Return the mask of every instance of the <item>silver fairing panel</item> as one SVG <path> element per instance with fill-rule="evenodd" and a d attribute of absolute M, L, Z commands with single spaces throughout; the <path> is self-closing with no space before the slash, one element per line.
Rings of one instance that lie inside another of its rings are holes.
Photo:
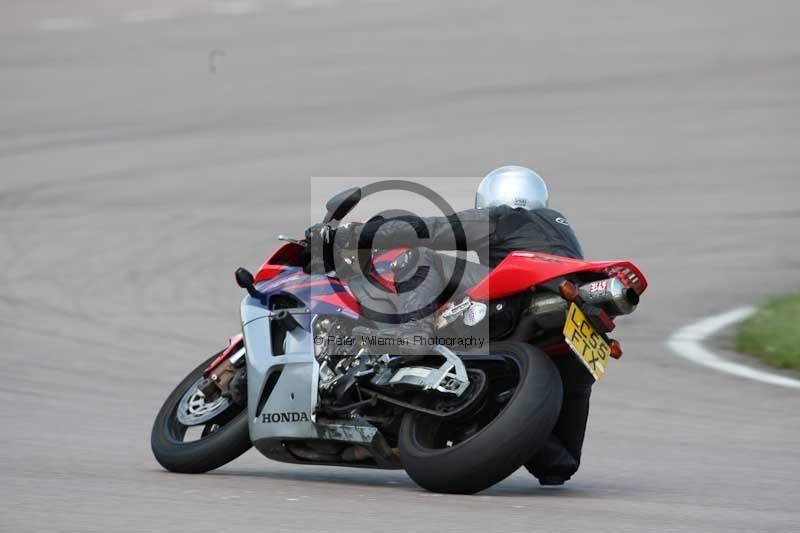
<path fill-rule="evenodd" d="M 378 430 L 364 421 L 340 421 L 336 424 L 316 424 L 315 410 L 318 400 L 318 388 L 319 366 L 315 358 L 311 333 L 300 326 L 287 334 L 283 346 L 283 355 L 273 355 L 270 323 L 273 313 L 258 301 L 250 297 L 245 297 L 241 304 L 242 327 L 246 351 L 248 390 L 249 436 L 258 449 L 273 459 L 290 460 L 280 442 L 286 440 L 324 439 L 363 444 L 371 442 Z M 261 409 L 262 395 L 271 375 L 280 372 L 279 376 Z M 301 309 L 295 316 L 301 324 L 308 324 L 310 316 Z"/>

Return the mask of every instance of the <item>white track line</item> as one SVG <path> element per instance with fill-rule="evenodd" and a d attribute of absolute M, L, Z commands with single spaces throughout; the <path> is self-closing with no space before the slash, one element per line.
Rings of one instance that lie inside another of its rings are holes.
<path fill-rule="evenodd" d="M 762 382 L 791 388 L 800 389 L 800 380 L 787 377 L 760 370 L 741 364 L 725 360 L 703 346 L 702 342 L 706 339 L 724 328 L 742 321 L 754 314 L 757 310 L 752 307 L 743 307 L 704 319 L 677 330 L 668 341 L 668 346 L 675 354 L 698 364 L 737 376 Z"/>
<path fill-rule="evenodd" d="M 38 23 L 38 27 L 42 30 L 47 31 L 63 31 L 85 29 L 94 25 L 90 18 L 82 16 L 73 16 L 69 17 L 45 18 Z"/>
<path fill-rule="evenodd" d="M 228 0 L 213 2 L 210 6 L 211 11 L 218 14 L 231 15 L 243 15 L 257 12 L 263 8 L 262 3 L 258 0 Z"/>
<path fill-rule="evenodd" d="M 140 23 L 166 20 L 173 19 L 179 16 L 180 12 L 176 9 L 166 8 L 154 8 L 152 9 L 147 9 L 131 11 L 122 15 L 122 21 L 128 23 Z"/>
<path fill-rule="evenodd" d="M 286 7 L 293 10 L 312 9 L 329 8 L 337 6 L 339 4 L 339 0 L 285 0 Z"/>

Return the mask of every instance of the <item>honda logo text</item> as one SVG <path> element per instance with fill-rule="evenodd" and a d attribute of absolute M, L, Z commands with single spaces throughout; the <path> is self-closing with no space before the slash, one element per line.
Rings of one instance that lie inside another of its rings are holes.
<path fill-rule="evenodd" d="M 309 422 L 310 420 L 309 416 L 304 412 L 282 412 L 278 413 L 262 413 L 261 418 L 262 423 L 284 423 L 305 422 Z"/>

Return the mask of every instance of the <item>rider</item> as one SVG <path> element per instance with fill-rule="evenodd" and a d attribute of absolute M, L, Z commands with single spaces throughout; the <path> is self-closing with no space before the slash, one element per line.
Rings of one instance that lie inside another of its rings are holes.
<path fill-rule="evenodd" d="M 364 309 L 379 313 L 382 322 L 400 322 L 379 329 L 355 328 L 354 334 L 393 338 L 412 351 L 419 344 L 412 341 L 423 335 L 433 336 L 432 314 L 442 302 L 436 299 L 450 288 L 450 294 L 459 294 L 475 284 L 512 251 L 521 250 L 534 251 L 578 259 L 583 259 L 582 249 L 567 219 L 557 211 L 548 208 L 549 193 L 544 180 L 532 170 L 521 166 L 503 166 L 488 173 L 478 187 L 474 208 L 447 216 L 423 218 L 412 216 L 381 218 L 359 225 L 346 225 L 335 230 L 335 241 L 338 248 L 370 247 L 376 242 L 381 248 L 412 247 L 393 262 L 396 295 L 370 283 L 349 283 Z M 548 442 L 525 466 L 543 484 L 562 484 L 578 470 L 588 413 L 591 388 L 594 380 L 582 364 L 572 357 L 554 357 L 564 384 L 564 395 L 560 417 Z M 459 233 L 463 239 L 461 245 L 478 253 L 480 264 L 461 260 L 433 250 L 456 250 Z M 308 229 L 306 236 L 310 240 L 318 236 L 324 228 L 326 236 L 331 229 L 317 224 Z M 453 283 L 449 274 L 460 262 L 464 273 Z M 421 237 L 425 237 L 426 247 L 419 247 Z M 402 317 L 396 321 L 385 317 Z"/>

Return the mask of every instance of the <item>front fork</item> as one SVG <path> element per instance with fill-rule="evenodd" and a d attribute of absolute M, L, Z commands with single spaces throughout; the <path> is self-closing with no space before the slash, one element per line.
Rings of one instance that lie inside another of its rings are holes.
<path fill-rule="evenodd" d="M 243 367 L 245 363 L 245 348 L 242 334 L 237 334 L 229 338 L 227 348 L 221 352 L 219 356 L 214 359 L 203 372 L 205 382 L 200 386 L 200 390 L 208 397 L 218 391 L 222 393 L 223 396 L 231 394 L 230 387 L 231 382 L 239 368 Z"/>

